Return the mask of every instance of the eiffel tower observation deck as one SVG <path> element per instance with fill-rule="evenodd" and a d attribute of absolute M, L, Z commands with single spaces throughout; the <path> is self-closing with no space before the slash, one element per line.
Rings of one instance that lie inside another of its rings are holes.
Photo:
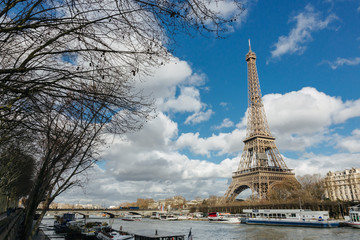
<path fill-rule="evenodd" d="M 248 94 L 247 127 L 246 138 L 244 141 L 244 147 L 237 171 L 232 173 L 232 181 L 225 195 L 226 202 L 234 201 L 237 196 L 243 191 L 250 188 L 254 197 L 257 194 L 258 199 L 266 199 L 268 193 L 271 189 L 283 184 L 296 187 L 298 183 L 292 170 L 288 168 L 282 156 L 276 146 L 275 139 L 271 134 L 265 113 L 258 76 L 256 65 L 256 54 L 251 50 L 250 39 L 249 42 L 249 51 L 246 55 L 246 59 L 248 67 Z"/>

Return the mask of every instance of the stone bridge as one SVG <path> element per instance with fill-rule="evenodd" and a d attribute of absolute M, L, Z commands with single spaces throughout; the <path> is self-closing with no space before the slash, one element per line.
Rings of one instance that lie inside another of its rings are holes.
<path fill-rule="evenodd" d="M 100 217 L 104 215 L 104 214 L 110 217 L 111 218 L 122 216 L 129 213 L 137 214 L 141 214 L 143 216 L 151 216 L 153 212 L 164 213 L 166 213 L 166 211 L 161 211 L 157 209 L 109 209 L 106 208 L 102 209 L 49 209 L 46 213 L 52 216 L 58 215 L 62 215 L 64 213 L 72 213 L 79 214 L 84 216 L 84 218 L 88 218 L 91 215 L 95 215 Z M 43 209 L 38 209 L 38 213 L 39 212 Z"/>

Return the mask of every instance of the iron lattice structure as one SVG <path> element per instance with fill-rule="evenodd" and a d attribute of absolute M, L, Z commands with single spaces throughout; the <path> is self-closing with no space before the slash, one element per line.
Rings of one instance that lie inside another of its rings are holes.
<path fill-rule="evenodd" d="M 264 109 L 256 65 L 256 54 L 251 51 L 250 40 L 249 43 L 249 51 L 246 56 L 248 68 L 248 91 L 247 130 L 244 148 L 237 171 L 233 172 L 232 181 L 225 195 L 226 202 L 233 201 L 241 192 L 249 188 L 252 189 L 253 196 L 256 191 L 259 199 L 265 199 L 269 190 L 278 184 L 285 182 L 292 185 L 297 185 L 298 183 L 292 170 L 287 167 L 282 156 L 276 146 L 275 139 L 271 134 Z"/>

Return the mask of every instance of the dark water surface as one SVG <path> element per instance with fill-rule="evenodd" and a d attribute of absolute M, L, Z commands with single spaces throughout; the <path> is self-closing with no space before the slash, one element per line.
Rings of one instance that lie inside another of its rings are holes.
<path fill-rule="evenodd" d="M 160 232 L 164 230 L 168 232 L 182 233 L 187 236 L 191 227 L 192 230 L 193 239 L 202 240 L 233 240 L 237 239 L 242 240 L 261 240 L 280 239 L 303 240 L 310 240 L 314 239 L 319 240 L 338 239 L 342 240 L 353 239 L 360 239 L 360 229 L 345 227 L 324 229 L 318 228 L 285 227 L 277 226 L 262 226 L 239 224 L 228 224 L 216 222 L 200 221 L 194 221 L 190 220 L 186 221 L 164 221 L 148 219 L 142 219 L 142 221 L 131 222 L 118 219 L 87 219 L 87 221 L 97 221 L 109 223 L 114 229 L 119 230 L 121 226 L 123 231 L 127 231 L 131 233 L 137 233 L 145 231 L 151 232 L 157 230 Z M 43 219 L 42 226 L 45 233 L 52 239 L 64 239 L 60 236 L 55 234 L 51 229 L 54 220 L 53 218 Z"/>

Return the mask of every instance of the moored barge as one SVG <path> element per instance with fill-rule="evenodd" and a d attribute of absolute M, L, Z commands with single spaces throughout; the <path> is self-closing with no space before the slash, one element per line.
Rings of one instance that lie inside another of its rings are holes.
<path fill-rule="evenodd" d="M 247 214 L 246 224 L 265 225 L 289 226 L 296 227 L 307 227 L 326 228 L 330 228 L 339 227 L 340 221 L 330 220 L 328 211 L 317 211 L 298 209 L 244 209 L 243 212 Z"/>

